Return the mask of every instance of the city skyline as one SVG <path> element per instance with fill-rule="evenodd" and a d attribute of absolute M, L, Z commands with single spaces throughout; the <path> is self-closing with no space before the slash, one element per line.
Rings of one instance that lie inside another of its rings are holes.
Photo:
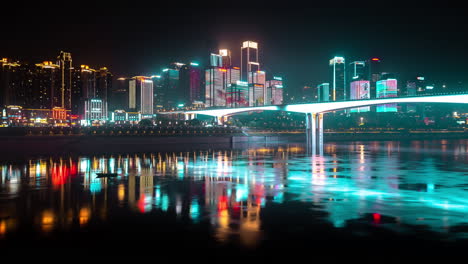
<path fill-rule="evenodd" d="M 286 76 L 291 88 L 296 89 L 303 85 L 314 85 L 326 81 L 327 70 L 323 67 L 332 56 L 342 56 L 351 61 L 374 57 L 381 57 L 389 71 L 431 76 L 435 79 L 453 83 L 460 81 L 466 82 L 464 62 L 468 57 L 456 49 L 466 46 L 468 40 L 457 31 L 467 22 L 460 10 L 443 8 L 436 10 L 429 6 L 417 9 L 411 8 L 400 10 L 393 8 L 356 8 L 348 10 L 325 8 L 300 9 L 287 7 L 277 14 L 288 21 L 288 26 L 283 25 L 280 19 L 275 19 L 275 7 L 264 7 L 264 11 L 257 14 L 237 8 L 228 9 L 222 6 L 214 8 L 201 5 L 197 8 L 188 6 L 175 9 L 173 13 L 162 15 L 150 6 L 144 10 L 139 10 L 142 19 L 137 22 L 132 20 L 134 7 L 115 4 L 116 6 L 103 5 L 86 11 L 87 19 L 78 19 L 81 9 L 67 11 L 71 19 L 60 25 L 50 20 L 35 33 L 21 26 L 39 17 L 36 13 L 26 11 L 16 23 L 8 21 L 6 27 L 8 40 L 0 44 L 3 56 L 39 62 L 47 58 L 55 58 L 57 52 L 63 50 L 74 54 L 78 65 L 83 64 L 109 67 L 116 76 L 156 75 L 167 63 L 178 61 L 196 61 L 207 66 L 209 53 L 224 48 L 232 50 L 233 64 L 240 65 L 240 44 L 247 39 L 261 43 L 259 58 L 267 66 L 264 70 Z M 40 6 L 39 10 L 62 17 L 57 7 Z M 292 65 L 285 69 L 282 65 Z"/>

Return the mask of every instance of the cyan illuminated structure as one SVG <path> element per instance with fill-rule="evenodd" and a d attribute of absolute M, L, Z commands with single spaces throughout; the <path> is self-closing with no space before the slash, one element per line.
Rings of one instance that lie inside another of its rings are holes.
<path fill-rule="evenodd" d="M 326 102 L 330 101 L 330 84 L 328 83 L 323 83 L 317 86 L 317 101 L 320 102 Z"/>
<path fill-rule="evenodd" d="M 366 62 L 364 61 L 353 61 L 355 62 L 351 62 L 349 66 L 350 72 L 350 78 L 352 81 L 359 80 L 365 80 L 367 76 L 366 69 Z"/>
<path fill-rule="evenodd" d="M 210 66 L 213 67 L 223 67 L 223 60 L 221 55 L 219 54 L 211 53 L 210 56 Z"/>
<path fill-rule="evenodd" d="M 344 57 L 338 57 L 336 56 L 329 61 L 330 73 L 330 77 L 331 101 L 338 101 L 347 99 L 346 88 L 346 68 L 345 61 Z"/>
<path fill-rule="evenodd" d="M 386 98 L 397 97 L 397 80 L 395 79 L 387 79 L 385 80 L 381 80 L 376 82 L 376 97 L 379 98 Z M 397 112 L 397 105 L 395 104 L 386 104 L 382 105 L 378 105 L 375 110 L 378 112 Z"/>
<path fill-rule="evenodd" d="M 181 67 L 185 65 L 184 63 L 174 62 L 169 65 L 169 67 L 162 70 L 161 79 L 161 84 L 160 88 L 156 93 L 162 96 L 158 99 L 158 104 L 162 104 L 164 107 L 169 109 L 177 107 L 179 103 L 179 98 L 182 94 L 180 82 L 180 71 Z"/>

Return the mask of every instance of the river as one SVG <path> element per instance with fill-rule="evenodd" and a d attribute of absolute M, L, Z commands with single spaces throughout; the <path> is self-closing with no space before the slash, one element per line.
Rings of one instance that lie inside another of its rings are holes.
<path fill-rule="evenodd" d="M 301 143 L 248 145 L 240 149 L 209 149 L 174 152 L 157 152 L 124 154 L 68 155 L 38 156 L 0 163 L 0 249 L 32 248 L 41 251 L 51 248 L 60 248 L 64 250 L 111 248 L 150 250 L 156 254 L 170 255 L 168 249 L 174 249 L 221 254 L 274 255 L 278 252 L 293 252 L 307 254 L 310 250 L 329 258 L 344 258 L 343 255 L 330 256 L 330 252 L 359 253 L 369 257 L 391 257 L 407 255 L 433 257 L 455 252 L 465 247 L 468 236 L 468 139 L 455 140 L 333 142 L 325 143 L 323 156 L 309 156 Z M 116 177 L 96 178 L 96 173 L 117 173 Z"/>

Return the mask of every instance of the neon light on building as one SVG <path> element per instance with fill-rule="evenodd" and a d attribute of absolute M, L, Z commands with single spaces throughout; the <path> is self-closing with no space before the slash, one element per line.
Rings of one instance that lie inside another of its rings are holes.
<path fill-rule="evenodd" d="M 376 97 L 379 98 L 384 98 L 397 97 L 397 80 L 395 79 L 388 79 L 386 80 L 381 80 L 376 82 Z M 397 112 L 397 109 L 396 104 L 387 104 L 383 105 L 378 105 L 376 109 L 378 113 L 379 112 Z"/>
<path fill-rule="evenodd" d="M 361 81 L 357 81 L 351 82 L 350 87 L 350 98 L 351 100 L 355 100 L 370 99 L 370 81 L 363 80 Z M 359 108 L 351 109 L 350 112 L 367 112 L 371 109 L 368 107 L 363 107 Z"/>

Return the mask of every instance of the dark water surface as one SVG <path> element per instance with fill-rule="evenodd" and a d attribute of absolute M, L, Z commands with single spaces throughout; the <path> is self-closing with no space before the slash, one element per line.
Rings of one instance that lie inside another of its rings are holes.
<path fill-rule="evenodd" d="M 85 156 L 63 156 L 37 157 L 16 161 L 0 162 L 0 252 L 19 254 L 30 251 L 81 254 L 107 254 L 117 258 L 121 255 L 169 256 L 174 259 L 191 256 L 201 258 L 213 255 L 244 256 L 255 255 L 276 258 L 300 255 L 331 260 L 344 260 L 355 259 L 379 262 L 404 260 L 410 257 L 417 259 L 449 259 L 464 255 L 468 244 L 468 140 L 435 140 L 431 141 L 330 143 L 325 145 L 324 156 L 308 156 L 301 144 L 254 146 L 239 150 L 221 149 L 181 152 L 163 152 Z M 96 173 L 118 173 L 116 178 L 96 178 Z"/>

